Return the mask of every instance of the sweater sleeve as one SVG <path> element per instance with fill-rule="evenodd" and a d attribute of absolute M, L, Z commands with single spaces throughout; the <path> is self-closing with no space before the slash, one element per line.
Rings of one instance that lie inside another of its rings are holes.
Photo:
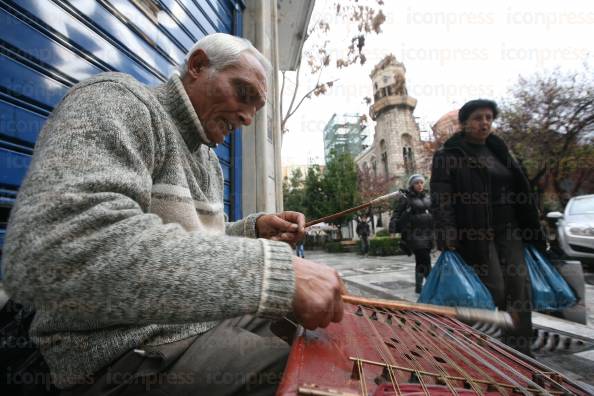
<path fill-rule="evenodd" d="M 454 209 L 452 204 L 453 196 L 453 191 L 449 157 L 441 150 L 434 155 L 432 163 L 432 168 L 430 184 L 432 212 L 435 224 L 435 237 L 438 248 L 443 250 L 447 245 L 456 246 L 458 242 L 457 237 L 457 228 Z"/>
<path fill-rule="evenodd" d="M 3 257 L 6 290 L 18 301 L 28 303 L 62 319 L 67 329 L 74 330 L 125 324 L 182 323 L 215 320 L 249 313 L 269 317 L 279 317 L 290 311 L 295 284 L 290 248 L 287 244 L 265 240 L 187 231 L 177 223 L 164 224 L 158 215 L 149 213 L 152 172 L 159 157 L 156 151 L 161 143 L 149 105 L 141 101 L 124 85 L 113 82 L 102 82 L 89 86 L 79 87 L 70 92 L 54 112 L 40 135 L 28 173 L 11 214 Z"/>
<path fill-rule="evenodd" d="M 244 218 L 235 222 L 225 222 L 225 231 L 227 235 L 240 236 L 251 238 L 257 238 L 256 223 L 258 218 L 266 213 L 263 212 L 259 213 L 251 214 Z"/>

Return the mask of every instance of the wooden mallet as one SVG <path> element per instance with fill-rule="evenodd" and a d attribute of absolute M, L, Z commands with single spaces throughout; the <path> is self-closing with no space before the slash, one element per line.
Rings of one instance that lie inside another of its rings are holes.
<path fill-rule="evenodd" d="M 394 198 L 402 194 L 399 190 L 391 193 L 381 196 L 372 200 L 368 202 L 349 209 L 311 221 L 305 223 L 306 228 L 316 224 L 333 220 L 339 218 L 343 216 L 366 208 L 391 198 Z"/>
<path fill-rule="evenodd" d="M 478 321 L 488 323 L 492 323 L 504 328 L 513 328 L 514 326 L 512 319 L 509 313 L 502 311 L 495 311 L 483 309 L 460 307 L 451 307 L 402 301 L 376 299 L 372 299 L 349 295 L 342 295 L 343 301 L 351 304 L 368 306 L 378 308 L 386 308 L 398 310 L 405 310 L 435 314 L 457 318 L 463 321 L 472 322 Z"/>

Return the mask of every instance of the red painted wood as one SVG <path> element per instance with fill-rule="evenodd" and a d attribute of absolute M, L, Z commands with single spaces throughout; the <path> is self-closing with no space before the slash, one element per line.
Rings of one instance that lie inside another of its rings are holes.
<path fill-rule="evenodd" d="M 357 306 L 346 304 L 343 322 L 313 331 L 303 330 L 295 339 L 277 395 L 297 395 L 300 387 L 344 394 L 362 394 L 361 380 L 352 377 L 354 363 L 350 358 L 362 359 L 377 362 L 386 362 L 400 367 L 459 378 L 440 382 L 436 377 L 420 374 L 424 388 L 406 370 L 394 370 L 396 387 L 382 373 L 384 367 L 362 364 L 367 394 L 376 396 L 409 395 L 449 395 L 455 392 L 461 395 L 473 395 L 479 392 L 488 396 L 497 394 L 520 395 L 517 388 L 539 388 L 532 380 L 540 372 L 546 380 L 539 383 L 548 392 L 561 392 L 561 388 L 550 381 L 551 373 L 537 362 L 532 361 L 495 340 L 452 318 L 409 311 L 376 310 L 363 307 L 357 316 Z M 582 395 L 588 394 L 558 373 L 551 377 L 571 394 Z M 477 380 L 509 385 L 497 388 Z M 473 389 L 462 377 L 475 381 Z"/>

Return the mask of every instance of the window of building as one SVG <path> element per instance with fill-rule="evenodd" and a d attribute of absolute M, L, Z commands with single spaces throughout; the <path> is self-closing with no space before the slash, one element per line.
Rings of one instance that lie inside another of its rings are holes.
<path fill-rule="evenodd" d="M 412 173 L 415 171 L 414 156 L 412 148 L 413 144 L 412 143 L 412 137 L 408 134 L 403 134 L 401 137 L 402 149 L 403 157 L 405 172 L 408 173 Z"/>
<path fill-rule="evenodd" d="M 380 142 L 381 159 L 383 166 L 384 177 L 387 178 L 389 177 L 388 162 L 387 146 L 385 142 L 386 141 L 382 139 Z"/>

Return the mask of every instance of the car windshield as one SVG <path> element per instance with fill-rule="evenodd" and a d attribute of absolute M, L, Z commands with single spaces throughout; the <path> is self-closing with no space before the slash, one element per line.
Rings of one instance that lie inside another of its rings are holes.
<path fill-rule="evenodd" d="M 569 210 L 569 214 L 571 215 L 587 213 L 594 213 L 594 197 L 587 198 L 579 199 L 574 199 L 571 203 Z"/>

